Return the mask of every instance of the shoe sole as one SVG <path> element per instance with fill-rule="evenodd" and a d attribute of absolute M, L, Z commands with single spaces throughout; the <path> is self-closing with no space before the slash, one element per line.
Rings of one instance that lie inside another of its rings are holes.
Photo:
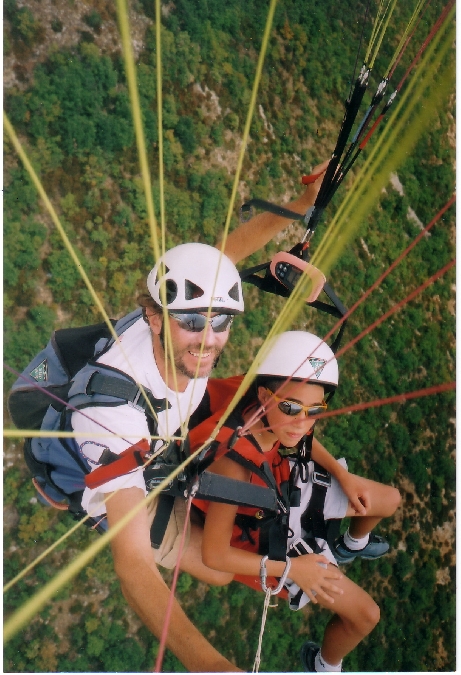
<path fill-rule="evenodd" d="M 311 641 L 306 641 L 302 646 L 299 654 L 303 668 L 309 668 L 309 664 L 307 662 L 307 653 L 313 648 L 318 651 L 321 647 L 319 645 Z M 315 665 L 313 665 L 314 670 L 304 670 L 304 672 L 315 672 Z M 313 662 L 315 660 L 316 653 L 313 658 Z"/>

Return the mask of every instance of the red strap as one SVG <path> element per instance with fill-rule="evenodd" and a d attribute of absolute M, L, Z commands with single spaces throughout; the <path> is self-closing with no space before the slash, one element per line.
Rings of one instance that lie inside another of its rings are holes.
<path fill-rule="evenodd" d="M 322 173 L 307 175 L 309 176 L 302 176 L 302 184 L 307 185 L 312 183 L 316 181 L 324 172 L 320 172 Z"/>
<path fill-rule="evenodd" d="M 102 485 L 110 480 L 124 475 L 144 464 L 143 458 L 150 449 L 149 443 L 145 438 L 138 442 L 120 454 L 119 458 L 109 464 L 100 466 L 89 474 L 85 476 L 85 484 L 88 488 L 93 489 Z"/>

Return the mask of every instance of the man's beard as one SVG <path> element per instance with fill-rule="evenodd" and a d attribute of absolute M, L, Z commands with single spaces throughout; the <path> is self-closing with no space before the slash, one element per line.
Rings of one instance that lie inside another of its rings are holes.
<path fill-rule="evenodd" d="M 174 362 L 175 368 L 178 373 L 191 379 L 208 377 L 213 369 L 217 366 L 222 353 L 224 349 L 216 349 L 215 347 L 208 349 L 203 349 L 204 352 L 214 352 L 214 358 L 212 363 L 206 373 L 200 372 L 202 366 L 200 364 L 197 375 L 197 368 L 190 370 L 184 362 L 183 357 L 191 351 L 195 353 L 200 353 L 200 346 L 191 345 L 177 353 L 174 349 L 174 344 L 173 346 Z M 163 331 L 160 335 L 160 340 L 166 359 L 166 352 Z"/>

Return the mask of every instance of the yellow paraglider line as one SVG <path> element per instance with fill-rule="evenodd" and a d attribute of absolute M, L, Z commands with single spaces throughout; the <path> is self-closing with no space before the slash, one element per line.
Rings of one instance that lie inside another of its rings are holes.
<path fill-rule="evenodd" d="M 75 438 L 86 437 L 89 435 L 86 432 L 33 430 L 3 429 L 3 438 Z M 92 433 L 92 437 L 100 439 L 109 438 L 122 438 L 122 436 L 114 432 L 112 433 L 107 432 L 103 433 L 96 432 Z M 168 441 L 180 440 L 184 440 L 184 436 L 172 435 L 168 437 Z M 165 436 L 149 435 L 150 440 L 165 440 Z M 139 434 L 125 434 L 124 438 L 135 438 L 139 440 Z"/>
<path fill-rule="evenodd" d="M 277 0 L 271 0 L 262 41 L 261 48 L 256 69 L 250 101 L 243 134 L 240 149 L 232 190 L 220 247 L 221 255 L 216 272 L 212 296 L 214 296 L 221 262 L 224 252 L 236 199 L 242 170 L 245 153 L 248 141 L 255 108 L 257 95 L 262 75 L 262 70 L 269 41 Z M 206 336 L 205 330 L 200 348 L 200 357 L 203 353 Z M 194 387 L 197 378 L 200 362 L 199 358 L 194 380 Z M 185 423 L 185 428 L 187 428 L 188 420 L 190 413 L 190 408 Z M 209 317 L 211 313 L 211 307 L 209 307 L 207 316 Z"/>
<path fill-rule="evenodd" d="M 131 366 L 112 324 L 81 263 L 60 221 L 52 204 L 47 195 L 14 130 L 5 112 L 3 112 L 3 120 L 5 129 L 13 145 L 46 207 L 58 231 L 69 254 L 74 263 L 104 320 L 112 336 L 117 343 L 127 363 Z M 137 383 L 154 418 L 157 419 L 156 413 L 142 385 Z"/>
<path fill-rule="evenodd" d="M 437 109 L 437 100 L 428 95 L 421 110 L 415 111 L 452 46 L 454 31 L 452 23 L 453 9 L 445 20 L 446 37 L 438 53 L 434 55 L 443 36 L 441 30 L 429 48 L 385 127 L 379 142 L 374 147 L 354 182 L 354 189 L 349 191 L 338 209 L 312 258 L 312 263 L 320 267 L 325 272 L 329 271 L 345 245 L 359 225 L 387 180 L 391 169 L 389 159 L 386 163 L 386 154 L 390 154 L 391 147 L 399 163 L 405 159 L 405 155 L 414 144 L 424 127 L 428 125 Z M 445 95 L 451 82 L 452 77 L 451 66 L 446 64 L 438 76 L 438 94 Z M 330 242 L 337 242 L 332 250 Z M 409 125 L 413 113 L 415 117 Z M 369 192 L 365 200 L 364 192 Z M 380 180 L 376 177 L 379 171 Z"/>
<path fill-rule="evenodd" d="M 82 569 L 129 521 L 132 516 L 143 508 L 167 485 L 170 480 L 181 472 L 183 468 L 189 464 L 206 446 L 211 439 L 215 438 L 220 428 L 253 377 L 260 362 L 271 336 L 279 332 L 292 321 L 303 304 L 303 297 L 305 297 L 305 287 L 300 283 L 295 290 L 295 292 L 289 300 L 279 318 L 270 333 L 256 359 L 250 368 L 241 386 L 226 410 L 213 433 L 207 441 L 192 455 L 181 465 L 176 468 L 154 491 L 150 492 L 146 499 L 142 502 L 131 512 L 126 515 L 124 519 L 115 525 L 109 532 L 102 536 L 90 546 L 74 561 L 64 570 L 61 572 L 38 593 L 30 600 L 26 603 L 6 622 L 4 634 L 6 640 L 12 637 L 26 622 L 32 618 L 49 599 L 66 583 Z M 5 126 L 10 137 L 26 167 L 27 158 L 20 145 L 8 120 L 4 114 Z M 231 201 L 226 222 L 222 246 L 224 247 L 230 222 L 233 206 L 237 192 L 238 182 L 236 177 L 232 194 Z M 33 179 L 40 194 L 52 216 L 53 220 L 59 221 L 52 206 L 37 179 L 38 183 Z M 129 43 L 129 35 L 128 20 L 120 20 L 121 31 L 126 33 L 124 40 L 125 48 Z M 149 218 L 153 234 L 153 241 L 156 241 L 156 228 L 154 211 L 152 201 L 152 208 L 149 214 Z M 137 101 L 138 111 L 139 115 L 135 122 L 138 127 L 142 137 L 142 125 L 139 110 L 139 101 L 136 97 L 132 99 Z M 87 278 L 74 251 L 71 255 L 84 278 Z M 243 164 L 244 143 L 242 139 L 242 149 L 237 170 L 239 175 Z M 124 0 L 117 0 L 120 16 L 124 10 L 126 18 L 126 8 Z M 248 139 L 249 130 L 251 125 L 251 118 L 249 114 L 245 129 L 246 135 L 245 145 Z M 383 149 L 375 162 L 374 167 L 384 160 L 385 151 Z M 414 142 L 417 134 L 420 133 L 422 127 L 418 125 L 418 129 L 411 134 L 411 142 Z M 445 74 L 443 80 L 444 93 L 448 88 L 448 75 Z M 134 66 L 131 75 L 130 95 L 135 81 Z M 341 216 L 344 220 L 350 212 L 351 206 L 348 211 L 344 206 L 345 213 Z M 148 197 L 151 193 L 150 184 L 146 192 L 146 199 L 149 201 Z M 68 532 L 73 532 L 82 523 L 79 523 Z M 99 307 L 100 303 L 95 293 L 95 303 Z M 433 64 L 431 68 L 431 73 L 434 72 L 437 66 Z M 52 433 L 46 431 L 46 436 L 51 437 Z M 104 310 L 101 305 L 102 315 L 106 317 Z M 59 433 L 59 437 L 64 437 L 65 433 Z M 434 112 L 435 104 L 431 108 L 431 113 Z M 24 436 L 24 432 L 18 432 L 18 435 Z M 66 241 L 65 231 L 62 231 L 64 235 L 63 239 Z M 6 436 L 9 431 L 13 432 L 16 430 L 6 430 Z M 90 285 L 89 280 L 87 286 L 91 292 Z M 390 148 L 390 141 L 385 147 Z M 32 174 L 29 170 L 31 176 L 35 175 L 32 168 Z M 140 154 L 140 161 L 143 162 L 141 158 L 141 152 L 138 147 Z M 275 0 L 270 6 L 275 5 Z M 444 55 L 448 48 L 444 49 Z M 58 229 L 62 229 L 60 223 Z M 54 546 L 58 546 L 59 540 Z M 145 176 L 143 172 L 143 178 L 145 181 Z M 144 157 L 146 156 L 144 147 Z M 340 222 L 338 217 L 336 222 Z M 418 88 L 421 92 L 422 87 Z M 133 92 L 136 88 L 134 85 Z M 135 120 L 135 114 L 133 116 Z M 147 172 L 148 168 L 146 164 Z"/>
<path fill-rule="evenodd" d="M 257 70 L 250 107 L 245 128 L 244 140 L 242 144 L 239 162 L 238 176 L 233 184 L 238 187 L 239 178 L 243 162 L 243 157 L 248 139 L 251 122 L 254 111 L 257 90 L 261 77 L 263 63 L 271 28 L 276 4 L 277 0 L 272 0 L 270 9 L 266 25 L 261 53 L 259 58 Z M 133 117 L 140 123 L 139 105 L 134 68 L 132 58 L 131 49 L 125 49 L 127 61 L 127 73 L 130 72 L 130 93 L 133 94 L 132 100 L 133 106 Z M 74 432 L 62 432 L 34 431 L 26 432 L 19 430 L 12 430 L 12 434 L 16 437 L 27 435 L 29 437 L 59 437 L 75 438 L 79 436 Z M 56 547 L 57 544 L 52 546 L 37 559 L 27 567 L 27 571 L 31 569 L 50 552 Z M 192 460 L 202 449 L 201 447 L 194 455 L 189 458 L 178 468 L 178 472 L 188 465 Z M 143 140 L 142 125 L 141 125 L 140 139 L 138 145 L 138 149 L 141 155 L 143 147 L 145 148 Z M 124 34 L 128 31 L 129 35 L 128 22 L 126 16 L 125 19 L 120 18 L 120 24 L 124 26 Z M 24 571 L 8 584 L 6 588 L 9 588 L 28 572 Z M 229 226 L 233 205 L 229 208 L 226 226 L 225 236 L 227 236 L 227 231 Z M 72 533 L 75 528 L 81 526 L 88 517 L 78 523 L 72 530 Z M 177 474 L 173 471 L 168 478 L 168 481 Z M 159 489 L 155 489 L 154 493 L 150 493 L 149 497 L 153 494 L 158 494 Z M 178 437 L 172 436 L 168 441 L 177 439 Z M 119 0 L 121 4 L 118 9 L 123 6 L 123 0 Z M 233 196 L 235 202 L 236 189 Z M 61 583 L 66 583 L 67 578 Z M 75 255 L 72 247 L 71 247 L 73 255 Z M 185 440 L 182 436 L 179 440 Z M 152 203 L 152 214 L 153 212 L 153 201 Z M 132 517 L 136 514 L 132 512 Z M 160 438 L 152 436 L 151 438 Z M 36 606 L 32 603 L 32 607 Z M 12 625 L 16 625 L 14 621 Z M 5 634 L 7 632 L 5 626 Z M 144 158 L 146 157 L 144 151 Z M 207 443 L 202 446 L 205 447 Z"/>
<path fill-rule="evenodd" d="M 187 460 L 173 470 L 155 489 L 149 492 L 145 499 L 138 504 L 132 509 L 118 522 L 81 553 L 66 568 L 62 570 L 38 592 L 21 606 L 4 624 L 4 641 L 6 642 L 14 636 L 44 605 L 50 599 L 67 583 L 77 574 L 128 524 L 133 517 L 153 501 L 170 482 L 176 476 L 202 452 L 209 442 L 207 441 L 186 459 Z"/>

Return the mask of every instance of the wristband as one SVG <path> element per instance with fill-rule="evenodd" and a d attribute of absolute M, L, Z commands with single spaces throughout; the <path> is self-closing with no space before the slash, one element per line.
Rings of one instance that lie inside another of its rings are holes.
<path fill-rule="evenodd" d="M 260 573 L 261 585 L 263 592 L 267 593 L 268 589 L 271 595 L 276 595 L 281 591 L 288 576 L 289 571 L 291 567 L 291 559 L 288 557 L 286 557 L 286 563 L 285 568 L 279 582 L 278 586 L 274 589 L 268 588 L 266 584 L 267 576 L 266 562 L 270 556 L 266 555 L 261 559 L 260 566 Z"/>

